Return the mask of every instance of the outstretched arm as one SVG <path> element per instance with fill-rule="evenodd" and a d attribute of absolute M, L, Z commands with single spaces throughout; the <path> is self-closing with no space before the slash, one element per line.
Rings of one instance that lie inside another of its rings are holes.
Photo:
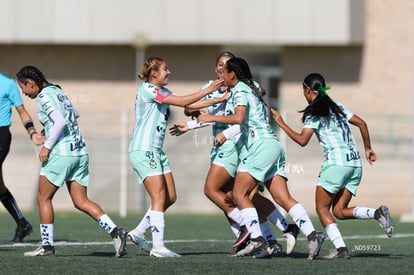
<path fill-rule="evenodd" d="M 172 105 L 180 107 L 184 107 L 189 105 L 199 100 L 208 94 L 216 90 L 220 87 L 221 87 L 223 83 L 223 79 L 218 79 L 214 81 L 209 85 L 209 86 L 204 89 L 194 93 L 182 96 L 170 95 L 163 100 L 163 103 Z"/>
<path fill-rule="evenodd" d="M 275 121 L 279 126 L 287 135 L 290 138 L 301 146 L 303 147 L 307 145 L 314 131 L 310 128 L 302 128 L 302 131 L 299 133 L 295 131 L 286 124 L 283 119 L 281 115 L 276 110 L 272 109 L 271 108 L 272 115 Z"/>
<path fill-rule="evenodd" d="M 370 137 L 368 127 L 365 121 L 356 115 L 354 114 L 349 120 L 350 123 L 355 126 L 359 128 L 362 138 L 364 146 L 365 151 L 365 155 L 367 159 L 368 163 L 372 165 L 373 162 L 377 160 L 377 156 L 375 152 L 372 150 L 371 145 Z"/>
<path fill-rule="evenodd" d="M 199 123 L 195 120 L 189 120 L 191 121 L 184 122 L 180 122 L 176 123 L 170 128 L 169 129 L 169 133 L 174 136 L 179 136 L 185 133 L 189 130 L 201 128 L 211 125 L 213 123 L 209 123 L 201 124 Z"/>
<path fill-rule="evenodd" d="M 240 105 L 235 108 L 235 110 L 234 114 L 230 115 L 223 116 L 219 116 L 207 114 L 200 114 L 197 118 L 198 123 L 215 122 L 227 124 L 242 124 L 245 118 L 246 112 L 246 106 Z"/>
<path fill-rule="evenodd" d="M 222 97 L 212 99 L 200 100 L 196 102 L 186 106 L 186 108 L 193 109 L 199 109 L 203 108 L 216 104 L 221 103 L 226 101 L 229 95 L 228 91 L 221 96 Z"/>

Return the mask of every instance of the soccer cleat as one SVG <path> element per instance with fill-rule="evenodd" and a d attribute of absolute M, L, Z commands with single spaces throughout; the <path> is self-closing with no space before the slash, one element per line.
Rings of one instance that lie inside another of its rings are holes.
<path fill-rule="evenodd" d="M 232 247 L 235 248 L 236 248 L 247 241 L 250 235 L 250 233 L 247 229 L 246 226 L 241 226 L 239 231 L 239 235 L 237 239 L 233 244 Z"/>
<path fill-rule="evenodd" d="M 393 220 L 391 218 L 388 207 L 383 205 L 384 206 L 381 206 L 377 209 L 375 210 L 374 217 L 378 222 L 380 226 L 380 227 L 384 228 L 385 231 L 388 237 L 392 237 L 394 233 L 394 229 L 395 229 Z"/>
<path fill-rule="evenodd" d="M 160 258 L 169 257 L 182 257 L 181 255 L 170 250 L 165 247 L 157 247 L 159 248 L 155 248 L 151 249 L 150 254 L 151 257 L 156 257 Z"/>
<path fill-rule="evenodd" d="M 56 254 L 55 250 L 53 246 L 47 246 L 45 247 L 41 246 L 36 249 L 37 250 L 26 252 L 25 251 L 24 256 L 56 256 Z"/>
<path fill-rule="evenodd" d="M 273 249 L 271 256 L 276 256 L 282 253 L 283 251 L 282 245 L 276 240 L 270 240 L 268 241 L 269 247 Z"/>
<path fill-rule="evenodd" d="M 151 247 L 147 241 L 145 239 L 145 235 L 135 234 L 133 232 L 129 232 L 128 235 L 128 239 L 130 240 L 144 251 L 148 253 L 152 252 L 151 251 Z"/>
<path fill-rule="evenodd" d="M 350 255 L 348 249 L 345 247 L 341 247 L 337 249 L 330 250 L 329 254 L 323 257 L 325 259 L 350 259 Z"/>
<path fill-rule="evenodd" d="M 113 229 L 116 230 L 115 234 L 113 238 L 113 242 L 115 250 L 115 257 L 121 257 L 125 255 L 126 253 L 126 241 L 127 233 L 126 229 L 121 227 L 122 228 L 117 228 Z"/>
<path fill-rule="evenodd" d="M 25 237 L 29 235 L 33 232 L 33 230 L 32 226 L 28 223 L 27 223 L 23 226 L 18 226 L 15 231 L 15 237 L 10 241 L 14 243 L 18 243 L 22 242 Z"/>
<path fill-rule="evenodd" d="M 247 246 L 248 242 L 248 240 L 244 242 L 236 248 L 234 253 L 229 256 L 236 257 L 238 256 L 237 253 L 242 250 Z"/>
<path fill-rule="evenodd" d="M 297 236 L 300 230 L 298 226 L 295 224 L 289 224 L 286 230 L 285 232 L 284 230 L 284 236 L 286 239 L 286 253 L 287 255 L 291 254 L 295 247 L 297 242 Z"/>
<path fill-rule="evenodd" d="M 241 250 L 236 253 L 236 256 L 240 257 L 247 256 L 252 256 L 255 258 L 268 258 L 273 252 L 273 248 L 269 247 L 269 246 L 266 240 L 261 236 L 260 237 L 252 239 L 250 241 L 245 248 Z"/>
<path fill-rule="evenodd" d="M 309 254 L 307 259 L 309 260 L 313 260 L 317 259 L 319 255 L 320 249 L 325 238 L 324 234 L 321 232 L 316 232 L 314 231 L 311 235 L 308 243 Z"/>

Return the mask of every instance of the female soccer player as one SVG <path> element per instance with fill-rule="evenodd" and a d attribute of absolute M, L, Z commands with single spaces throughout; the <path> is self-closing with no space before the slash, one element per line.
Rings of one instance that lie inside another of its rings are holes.
<path fill-rule="evenodd" d="M 331 88 L 326 85 L 324 77 L 317 73 L 310 73 L 303 81 L 303 94 L 309 105 L 302 112 L 302 121 L 304 125 L 300 133 L 295 131 L 288 126 L 277 111 L 272 110 L 273 117 L 283 131 L 293 140 L 301 146 L 306 146 L 314 133 L 317 137 L 324 153 L 324 161 L 317 181 L 316 192 L 316 209 L 321 223 L 324 227 L 328 236 L 333 243 L 336 249 L 325 258 L 350 258 L 349 252 L 344 242 L 341 234 L 335 221 L 334 216 L 339 219 L 377 219 L 380 226 L 384 228 L 388 238 L 394 234 L 394 225 L 387 206 L 381 206 L 377 209 L 365 207 L 349 207 L 350 199 L 354 196 L 361 181 L 362 173 L 361 158 L 353 135 L 351 131 L 350 124 L 359 128 L 362 137 L 366 159 L 370 165 L 377 159 L 376 153 L 372 150 L 369 132 L 365 121 L 350 111 L 342 104 L 331 99 L 325 91 Z"/>
<path fill-rule="evenodd" d="M 27 256 L 55 256 L 54 239 L 54 213 L 52 201 L 57 190 L 65 183 L 75 207 L 92 217 L 113 239 L 115 251 L 115 257 L 120 257 L 126 254 L 126 230 L 116 225 L 97 203 L 90 201 L 87 195 L 87 188 L 89 184 L 89 174 L 88 167 L 89 161 L 87 147 L 79 128 L 77 121 L 79 114 L 61 88 L 48 82 L 42 72 L 34 66 L 24 66 L 17 74 L 18 84 L 24 94 L 32 99 L 36 99 L 38 104 L 38 115 L 45 132 L 44 143 L 40 151 L 39 156 L 42 166 L 40 171 L 38 192 L 37 196 L 40 218 L 40 229 L 42 244 L 38 249 L 23 254 Z"/>
<path fill-rule="evenodd" d="M 251 242 L 242 250 L 236 253 L 240 256 L 249 255 L 260 258 L 265 257 L 272 252 L 262 235 L 258 221 L 258 215 L 251 198 L 259 189 L 259 183 L 264 183 L 276 202 L 285 209 L 308 239 L 309 253 L 308 259 L 312 260 L 318 257 L 324 237 L 321 232 L 316 232 L 306 210 L 289 193 L 286 182 L 285 167 L 285 156 L 283 148 L 274 134 L 268 122 L 266 106 L 263 100 L 260 89 L 253 80 L 249 66 L 244 59 L 235 57 L 227 61 L 224 68 L 223 76 L 225 83 L 232 91 L 231 95 L 226 104 L 226 116 L 216 116 L 208 114 L 201 114 L 197 120 L 202 123 L 209 122 L 217 122 L 229 124 L 240 124 L 241 130 L 241 138 L 240 161 L 237 171 L 233 193 L 233 197 L 241 211 L 242 216 L 250 235 Z"/>
<path fill-rule="evenodd" d="M 143 183 L 151 199 L 151 206 L 135 229 L 129 231 L 128 238 L 152 256 L 157 257 L 179 257 L 182 256 L 166 248 L 164 244 L 164 213 L 176 200 L 176 193 L 174 181 L 167 157 L 162 149 L 170 111 L 170 105 L 184 107 L 199 100 L 208 94 L 218 89 L 224 81 L 219 79 L 212 82 L 209 86 L 202 90 L 188 95 L 180 96 L 173 95 L 171 91 L 165 87 L 169 80 L 170 71 L 165 60 L 158 57 L 152 57 L 147 59 L 138 77 L 144 81 L 136 93 L 135 112 L 136 121 L 129 149 L 129 157 L 139 183 Z M 145 239 L 145 232 L 151 227 L 153 244 L 151 249 Z M 219 99 L 214 102 L 223 101 Z"/>
<path fill-rule="evenodd" d="M 229 221 L 232 229 L 237 238 L 233 245 L 238 251 L 242 248 L 250 234 L 243 223 L 240 211 L 234 203 L 232 197 L 232 190 L 239 160 L 237 146 L 240 130 L 239 124 L 231 127 L 226 124 L 220 123 L 213 123 L 212 128 L 212 134 L 216 141 L 210 152 L 211 165 L 206 178 L 204 189 L 205 195 L 218 207 L 222 210 Z M 293 250 L 296 244 L 296 240 L 299 229 L 295 225 L 291 225 L 279 211 L 271 201 L 257 193 L 253 199 L 255 204 L 259 211 L 260 225 L 262 232 L 273 249 L 274 256 L 282 251 L 281 245 L 277 241 L 269 224 L 268 219 L 280 229 L 285 235 L 287 242 L 286 254 L 290 254 Z M 182 134 L 191 129 L 196 129 L 209 124 L 199 124 L 194 119 L 185 123 L 181 122 L 176 124 L 170 128 L 170 133 L 177 136 Z M 219 54 L 216 60 L 215 67 L 215 71 L 217 78 L 222 78 L 224 65 L 230 59 L 236 56 L 231 53 L 226 51 Z M 214 115 L 225 115 L 225 102 L 221 102 L 210 106 L 206 108 L 208 113 Z M 221 98 L 227 92 L 227 87 L 224 85 L 216 91 L 208 95 L 203 99 Z M 197 109 L 193 109 L 186 112 L 190 115 L 196 116 L 201 113 Z M 199 101 L 187 107 L 197 108 Z M 210 80 L 204 87 L 211 83 Z M 230 136 L 236 136 L 231 139 Z"/>

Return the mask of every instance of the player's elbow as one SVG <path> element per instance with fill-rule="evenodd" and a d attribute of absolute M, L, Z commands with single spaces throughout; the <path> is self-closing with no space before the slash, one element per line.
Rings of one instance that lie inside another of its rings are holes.
<path fill-rule="evenodd" d="M 302 138 L 298 138 L 300 139 L 295 140 L 301 147 L 305 147 L 308 143 L 309 140 Z"/>

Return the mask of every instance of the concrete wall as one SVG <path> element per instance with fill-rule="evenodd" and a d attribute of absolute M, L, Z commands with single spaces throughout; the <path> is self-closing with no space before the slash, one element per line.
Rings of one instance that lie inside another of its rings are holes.
<path fill-rule="evenodd" d="M 121 1 L 109 0 L 43 0 L 39 1 L 21 0 L 1 0 L 0 10 L 5 11 L 0 19 L 0 24 L 4 26 L 0 35 L 0 43 L 39 44 L 116 44 L 130 45 L 179 44 L 193 45 L 206 44 L 266 44 L 270 45 L 281 44 L 317 44 L 346 45 L 356 43 L 360 44 L 363 38 L 363 31 L 364 2 L 357 0 L 293 0 L 289 1 L 279 0 L 194 0 L 154 0 L 150 1 L 138 0 Z"/>

